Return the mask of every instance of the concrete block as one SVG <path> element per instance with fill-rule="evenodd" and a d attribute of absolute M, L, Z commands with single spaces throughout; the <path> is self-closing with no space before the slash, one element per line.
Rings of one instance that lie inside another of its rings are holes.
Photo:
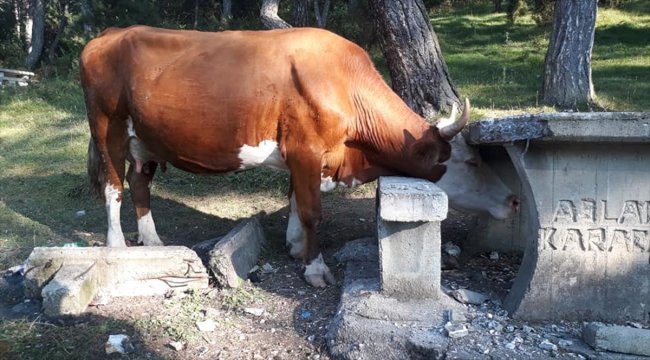
<path fill-rule="evenodd" d="M 401 177 L 380 177 L 378 183 L 378 216 L 384 221 L 407 222 L 437 221 L 441 221 L 446 218 L 448 210 L 448 202 L 446 193 L 433 183 L 429 181 L 421 179 Z"/>
<path fill-rule="evenodd" d="M 98 292 L 100 288 L 97 271 L 94 265 L 67 265 L 61 267 L 52 280 L 47 283 L 42 289 L 43 307 L 44 314 L 52 316 L 72 314 L 73 315 L 82 313 Z"/>
<path fill-rule="evenodd" d="M 172 289 L 208 288 L 208 274 L 195 252 L 188 248 L 179 246 L 169 247 L 147 247 L 113 248 L 104 247 L 82 248 L 42 247 L 34 248 L 27 261 L 27 269 L 25 277 L 25 296 L 32 298 L 43 297 L 44 307 L 50 315 L 61 314 L 74 314 L 82 311 L 95 294 L 99 293 L 113 297 L 126 296 L 142 296 L 161 295 Z"/>
<path fill-rule="evenodd" d="M 583 330 L 583 337 L 584 341 L 598 351 L 604 350 L 635 355 L 650 356 L 650 330 L 623 326 L 607 325 L 602 323 L 594 322 L 586 325 Z"/>
<path fill-rule="evenodd" d="M 249 271 L 255 264 L 260 253 L 262 245 L 266 242 L 262 228 L 259 222 L 256 218 L 251 218 L 240 223 L 219 241 L 209 253 L 209 266 L 215 276 L 217 281 L 221 286 L 232 287 L 238 287 L 242 281 L 246 279 Z"/>
<path fill-rule="evenodd" d="M 427 181 L 396 177 L 383 177 L 379 179 L 377 229 L 379 248 L 381 287 L 383 294 L 402 299 L 438 298 L 440 294 L 440 260 L 441 254 L 440 221 L 445 218 L 447 210 L 447 195 L 434 184 Z"/>
<path fill-rule="evenodd" d="M 601 320 L 615 322 L 628 320 L 649 321 L 650 316 L 650 187 L 648 180 L 650 173 L 650 113 L 593 113 L 587 114 L 571 113 L 553 115 L 543 114 L 499 120 L 488 120 L 469 125 L 470 141 L 476 143 L 503 144 L 519 178 L 522 206 L 519 227 L 515 229 L 525 241 L 526 247 L 520 270 L 504 306 L 515 317 L 530 320 Z M 521 121 L 531 125 L 527 129 Z"/>

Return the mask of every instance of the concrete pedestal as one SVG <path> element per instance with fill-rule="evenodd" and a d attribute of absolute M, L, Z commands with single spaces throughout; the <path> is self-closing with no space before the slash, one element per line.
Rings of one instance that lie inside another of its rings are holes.
<path fill-rule="evenodd" d="M 541 114 L 480 121 L 469 127 L 469 143 L 504 145 L 521 183 L 522 211 L 519 232 L 526 242 L 524 257 L 519 273 L 504 306 L 516 317 L 532 320 L 585 320 L 589 319 L 611 321 L 636 320 L 646 321 L 650 320 L 650 113 L 569 113 L 565 114 Z"/>
<path fill-rule="evenodd" d="M 434 184 L 426 180 L 400 177 L 381 177 L 378 184 L 377 197 L 378 210 L 377 219 L 377 235 L 379 243 L 381 290 L 383 294 L 402 299 L 437 299 L 440 295 L 440 222 L 445 219 L 448 211 L 446 194 Z"/>

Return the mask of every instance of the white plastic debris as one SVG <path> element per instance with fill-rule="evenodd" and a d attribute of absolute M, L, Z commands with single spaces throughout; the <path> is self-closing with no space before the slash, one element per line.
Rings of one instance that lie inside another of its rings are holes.
<path fill-rule="evenodd" d="M 124 334 L 118 334 L 114 335 L 109 335 L 109 338 L 105 345 L 105 350 L 107 354 L 117 353 L 124 354 L 130 353 L 135 350 L 128 336 Z"/>
<path fill-rule="evenodd" d="M 184 343 L 179 341 L 173 341 L 169 343 L 169 346 L 176 351 L 180 351 L 183 350 L 184 346 Z"/>
<path fill-rule="evenodd" d="M 198 321 L 197 320 L 196 325 L 199 331 L 204 332 L 211 332 L 215 330 L 216 328 L 216 324 L 213 320 L 209 319 L 202 321 Z"/>
<path fill-rule="evenodd" d="M 489 256 L 490 260 L 497 261 L 495 260 L 499 260 L 499 253 L 496 251 L 492 251 Z"/>
<path fill-rule="evenodd" d="M 258 317 L 263 315 L 265 311 L 263 308 L 256 308 L 250 307 L 244 309 L 244 312 Z"/>

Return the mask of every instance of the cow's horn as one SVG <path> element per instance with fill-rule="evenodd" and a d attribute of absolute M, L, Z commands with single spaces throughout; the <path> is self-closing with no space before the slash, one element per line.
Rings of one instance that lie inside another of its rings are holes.
<path fill-rule="evenodd" d="M 443 139 L 449 141 L 457 134 L 462 130 L 469 120 L 470 114 L 470 104 L 469 100 L 465 97 L 465 103 L 464 107 L 463 112 L 459 118 L 448 124 L 442 125 L 439 129 L 441 135 Z M 457 110 L 455 104 L 452 108 L 452 113 L 450 117 L 450 121 L 454 119 L 457 113 Z"/>

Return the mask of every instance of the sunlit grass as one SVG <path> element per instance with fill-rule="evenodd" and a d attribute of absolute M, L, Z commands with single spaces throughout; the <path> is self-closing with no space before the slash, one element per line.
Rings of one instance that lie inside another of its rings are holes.
<path fill-rule="evenodd" d="M 462 95 L 472 99 L 475 110 L 473 118 L 504 115 L 519 112 L 542 111 L 552 110 L 541 103 L 543 65 L 548 43 L 550 28 L 538 27 L 530 15 L 519 18 L 515 24 L 510 23 L 505 14 L 494 14 L 490 5 L 461 8 L 448 12 L 434 14 L 431 20 L 440 41 L 444 57 L 454 81 Z M 641 111 L 650 109 L 650 96 L 647 96 L 650 84 L 650 1 L 629 1 L 620 9 L 599 8 L 593 53 L 592 68 L 593 81 L 599 105 L 608 110 L 627 111 Z"/>

